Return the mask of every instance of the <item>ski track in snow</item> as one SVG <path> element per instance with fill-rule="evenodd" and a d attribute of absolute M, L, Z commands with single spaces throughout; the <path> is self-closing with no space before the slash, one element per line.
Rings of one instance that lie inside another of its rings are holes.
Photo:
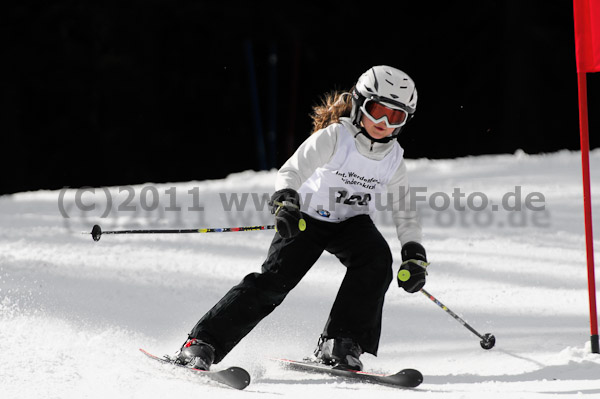
<path fill-rule="evenodd" d="M 130 188 L 99 188 L 82 194 L 83 205 L 95 204 L 97 209 L 82 211 L 75 201 L 76 190 L 27 192 L 0 197 L 0 355 L 1 398 L 154 398 L 203 396 L 214 398 L 286 397 L 405 398 L 526 398 L 571 397 L 600 398 L 600 355 L 590 354 L 588 302 L 579 152 L 563 151 L 551 154 L 529 155 L 519 152 L 509 155 L 468 157 L 449 160 L 407 160 L 412 185 L 426 188 L 426 196 L 441 192 L 450 196 L 456 187 L 466 194 L 485 193 L 494 204 L 501 204 L 502 196 L 520 186 L 523 200 L 532 191 L 544 194 L 545 211 L 493 212 L 423 210 L 424 241 L 431 263 L 426 289 L 482 333 L 492 332 L 498 340 L 495 349 L 483 351 L 477 338 L 421 294 L 408 295 L 392 285 L 387 293 L 379 357 L 362 356 L 367 369 L 378 372 L 395 372 L 403 368 L 418 368 L 426 378 L 418 389 L 408 390 L 336 380 L 330 377 L 287 371 L 268 359 L 272 357 L 301 358 L 312 353 L 345 270 L 334 257 L 326 253 L 280 307 L 268 317 L 216 368 L 234 364 L 248 369 L 254 382 L 243 392 L 202 383 L 184 370 L 158 364 L 137 352 L 140 346 L 156 354 L 172 353 L 181 345 L 192 326 L 226 291 L 248 273 L 258 271 L 274 232 L 268 231 L 205 234 L 104 236 L 94 243 L 87 233 L 96 222 L 105 229 L 221 227 L 272 223 L 266 207 L 254 212 L 254 202 L 271 192 L 276 171 L 239 173 L 222 180 L 132 186 L 134 211 L 115 210 L 124 204 Z M 597 205 L 600 185 L 600 150 L 591 152 L 592 196 Z M 388 218 L 377 216 L 376 220 L 396 255 L 400 246 Z M 243 212 L 225 210 L 235 194 L 252 193 Z M 141 194 L 152 195 L 151 186 L 161 195 L 156 210 L 142 210 Z M 595 226 L 600 226 L 600 206 L 593 206 Z M 113 210 L 105 215 L 107 199 L 111 199 Z M 203 205 L 204 212 L 187 209 Z M 179 213 L 164 209 L 180 206 Z"/>

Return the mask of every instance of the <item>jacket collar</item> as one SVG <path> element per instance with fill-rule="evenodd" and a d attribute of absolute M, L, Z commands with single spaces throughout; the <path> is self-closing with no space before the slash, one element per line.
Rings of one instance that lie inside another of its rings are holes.
<path fill-rule="evenodd" d="M 340 123 L 353 135 L 359 153 L 368 158 L 379 160 L 386 156 L 393 149 L 395 145 L 399 145 L 396 139 L 386 142 L 377 141 L 362 133 L 359 128 L 352 124 L 349 118 L 341 118 Z"/>

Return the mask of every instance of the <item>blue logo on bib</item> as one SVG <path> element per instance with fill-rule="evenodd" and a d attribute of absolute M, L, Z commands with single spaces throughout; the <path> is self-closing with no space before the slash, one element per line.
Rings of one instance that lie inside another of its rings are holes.
<path fill-rule="evenodd" d="M 330 212 L 326 210 L 317 210 L 316 212 L 321 216 L 327 218 L 331 217 L 330 216 Z"/>

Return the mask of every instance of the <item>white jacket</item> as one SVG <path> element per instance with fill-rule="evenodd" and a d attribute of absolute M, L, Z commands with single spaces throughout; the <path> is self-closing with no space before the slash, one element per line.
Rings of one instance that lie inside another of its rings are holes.
<path fill-rule="evenodd" d="M 358 128 L 352 124 L 349 118 L 341 118 L 340 123 L 333 124 L 313 134 L 303 143 L 299 147 L 280 169 L 277 175 L 275 186 L 276 190 L 290 188 L 299 191 L 302 186 L 315 172 L 319 168 L 329 163 L 336 152 L 340 134 L 352 134 L 358 152 L 363 156 L 369 159 L 379 161 L 383 160 L 399 143 L 395 140 L 385 143 L 374 142 L 364 134 L 360 134 Z M 396 226 L 398 237 L 402 245 L 410 241 L 421 242 L 422 238 L 422 231 L 416 210 L 411 209 L 410 193 L 405 162 L 402 158 L 397 169 L 390 178 L 387 183 L 388 198 L 391 197 L 391 204 L 385 208 L 392 208 L 392 217 Z"/>

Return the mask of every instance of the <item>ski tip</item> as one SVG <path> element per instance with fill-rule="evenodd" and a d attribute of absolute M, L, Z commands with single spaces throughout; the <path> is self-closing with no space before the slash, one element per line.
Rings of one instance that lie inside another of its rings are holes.
<path fill-rule="evenodd" d="M 139 351 L 146 355 L 150 357 L 156 357 L 156 356 L 150 353 L 144 349 L 143 348 L 139 348 Z"/>
<path fill-rule="evenodd" d="M 214 372 L 215 379 L 226 384 L 235 389 L 242 390 L 246 388 L 251 382 L 251 376 L 244 368 L 234 366 L 220 371 Z"/>
<path fill-rule="evenodd" d="M 415 369 L 404 369 L 399 372 L 395 375 L 408 382 L 405 386 L 412 388 L 419 386 L 423 381 L 424 378 L 421 372 Z"/>

